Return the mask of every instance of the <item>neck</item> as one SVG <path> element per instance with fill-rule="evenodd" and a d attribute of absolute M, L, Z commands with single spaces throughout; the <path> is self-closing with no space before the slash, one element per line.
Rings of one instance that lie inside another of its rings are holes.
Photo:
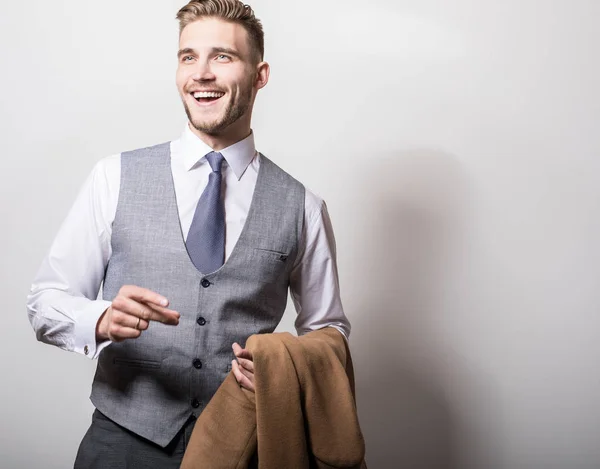
<path fill-rule="evenodd" d="M 249 125 L 236 128 L 232 125 L 224 131 L 218 134 L 209 134 L 200 131 L 188 122 L 188 125 L 191 131 L 210 147 L 215 151 L 219 151 L 232 145 L 248 137 L 251 133 L 251 129 Z"/>

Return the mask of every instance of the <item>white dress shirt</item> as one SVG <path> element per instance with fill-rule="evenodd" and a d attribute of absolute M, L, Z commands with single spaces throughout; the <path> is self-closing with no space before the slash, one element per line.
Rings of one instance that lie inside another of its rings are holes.
<path fill-rule="evenodd" d="M 33 282 L 27 302 L 29 318 L 39 340 L 95 358 L 111 342 L 96 343 L 95 333 L 97 321 L 111 303 L 98 298 L 106 267 L 112 252 L 111 242 L 112 224 L 116 213 L 120 186 L 121 154 L 102 159 L 96 164 L 61 227 Z M 348 337 L 350 332 L 350 325 L 343 311 L 339 290 L 334 235 L 324 200 L 306 189 L 303 231 L 297 257 L 290 276 L 290 291 L 297 313 L 295 324 L 298 335 L 327 326 L 335 327 Z M 253 133 L 247 138 L 220 151 L 224 158 L 222 171 L 226 225 L 225 257 L 228 258 L 239 237 L 246 220 L 260 165 L 260 155 L 255 148 Z M 182 232 L 187 236 L 198 201 L 207 184 L 211 169 L 204 155 L 213 150 L 186 127 L 181 137 L 171 142 L 171 168 Z"/>

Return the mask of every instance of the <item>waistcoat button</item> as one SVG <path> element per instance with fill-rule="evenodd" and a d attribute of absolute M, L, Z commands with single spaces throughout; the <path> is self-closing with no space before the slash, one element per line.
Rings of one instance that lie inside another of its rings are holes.
<path fill-rule="evenodd" d="M 202 363 L 200 359 L 197 359 L 193 360 L 193 366 L 197 369 L 201 369 L 202 367 Z"/>
<path fill-rule="evenodd" d="M 200 403 L 197 399 L 193 399 L 191 402 L 191 406 L 196 409 L 199 407 L 200 407 Z"/>
<path fill-rule="evenodd" d="M 206 322 L 205 318 L 201 317 L 200 317 L 198 318 L 197 319 L 197 324 L 201 326 L 203 326 L 207 323 Z"/>
<path fill-rule="evenodd" d="M 209 281 L 206 279 L 202 279 L 201 284 L 201 285 L 203 288 L 207 288 L 211 285 L 210 281 Z"/>

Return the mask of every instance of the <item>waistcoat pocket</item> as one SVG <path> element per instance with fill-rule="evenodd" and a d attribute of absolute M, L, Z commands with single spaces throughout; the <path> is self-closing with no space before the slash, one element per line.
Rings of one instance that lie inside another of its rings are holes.
<path fill-rule="evenodd" d="M 267 283 L 278 283 L 282 281 L 283 277 L 286 273 L 288 258 L 288 253 L 275 250 L 271 250 L 260 248 L 252 248 L 249 253 L 250 258 L 247 264 L 248 268 L 244 270 L 250 278 Z"/>
<path fill-rule="evenodd" d="M 118 366 L 125 366 L 134 368 L 147 369 L 157 369 L 161 366 L 160 362 L 156 361 L 139 359 L 133 359 L 116 357 L 113 359 L 113 363 Z"/>

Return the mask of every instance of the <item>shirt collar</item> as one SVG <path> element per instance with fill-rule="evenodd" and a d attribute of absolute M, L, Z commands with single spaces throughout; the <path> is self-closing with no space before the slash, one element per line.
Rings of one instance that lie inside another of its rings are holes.
<path fill-rule="evenodd" d="M 256 152 L 253 131 L 249 136 L 242 140 L 220 151 L 228 165 L 231 167 L 231 168 L 239 181 L 254 157 Z M 186 125 L 181 140 L 182 157 L 185 169 L 188 171 L 198 164 L 202 164 L 206 162 L 205 155 L 214 150 L 204 142 L 190 130 L 189 125 Z"/>

